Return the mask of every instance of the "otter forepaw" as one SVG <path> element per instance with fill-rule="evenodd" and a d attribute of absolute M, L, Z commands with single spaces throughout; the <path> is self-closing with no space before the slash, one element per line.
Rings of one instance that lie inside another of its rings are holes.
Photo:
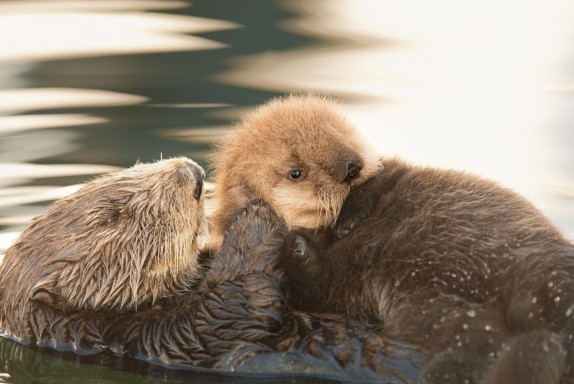
<path fill-rule="evenodd" d="M 360 220 L 361 219 L 357 218 L 352 220 L 348 220 L 343 223 L 336 225 L 334 229 L 334 233 L 336 238 L 340 240 L 341 239 L 350 233 L 355 226 L 359 223 Z"/>
<path fill-rule="evenodd" d="M 275 220 L 278 219 L 277 217 L 271 208 L 264 200 L 260 199 L 253 199 L 248 202 L 246 206 L 239 211 L 239 214 L 243 216 L 247 216 L 265 218 L 271 219 Z"/>
<path fill-rule="evenodd" d="M 237 248 L 252 252 L 259 246 L 267 244 L 273 248 L 277 247 L 277 256 L 282 248 L 286 230 L 284 223 L 274 212 L 269 205 L 262 200 L 256 199 L 248 202 L 246 206 L 238 211 L 233 222 L 225 234 L 222 246 L 222 249 L 227 250 L 231 253 L 235 253 Z"/>
<path fill-rule="evenodd" d="M 290 275 L 299 275 L 307 278 L 315 276 L 320 273 L 320 261 L 317 254 L 304 237 L 298 234 L 290 234 L 289 238 L 286 243 L 287 247 L 286 257 L 285 261 L 289 276 Z"/>
<path fill-rule="evenodd" d="M 248 202 L 245 208 L 247 210 L 252 210 L 256 211 L 260 208 L 264 207 L 269 208 L 268 204 L 265 201 L 261 199 L 253 199 L 249 201 Z"/>
<path fill-rule="evenodd" d="M 313 262 L 316 258 L 314 254 L 308 244 L 306 240 L 300 235 L 296 235 L 292 243 L 292 247 L 291 256 L 299 262 L 307 265 Z"/>

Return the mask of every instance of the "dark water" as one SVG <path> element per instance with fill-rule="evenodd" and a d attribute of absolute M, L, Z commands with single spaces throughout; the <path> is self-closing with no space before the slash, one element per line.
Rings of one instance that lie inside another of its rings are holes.
<path fill-rule="evenodd" d="M 52 351 L 35 351 L 17 344 L 5 339 L 0 339 L 0 360 L 1 364 L 0 383 L 65 383 L 69 384 L 82 383 L 104 383 L 108 384 L 117 383 L 144 383 L 149 384 L 169 382 L 173 384 L 194 382 L 198 383 L 225 384 L 318 383 L 335 383 L 335 381 L 317 378 L 291 377 L 243 375 L 220 373 L 206 370 L 170 369 L 133 359 L 121 359 L 106 355 L 80 356 L 70 353 L 64 353 Z"/>
<path fill-rule="evenodd" d="M 292 91 L 309 90 L 339 96 L 351 120 L 381 153 L 397 155 L 418 163 L 465 169 L 500 181 L 530 197 L 570 238 L 574 239 L 574 48 L 573 5 L 569 0 L 521 2 L 519 7 L 510 0 L 486 0 L 477 4 L 447 0 L 428 2 L 423 0 L 293 1 L 248 0 L 152 1 L 78 1 L 61 2 L 45 1 L 0 1 L 0 223 L 0 253 L 7 248 L 22 227 L 52 201 L 73 191 L 76 185 L 98 174 L 143 161 L 182 155 L 193 158 L 206 168 L 211 147 L 243 112 L 272 97 Z M 0 339 L 2 381 L 15 382 L 131 382 L 178 381 L 243 382 L 239 377 L 175 372 L 132 362 L 94 363 L 42 354 Z"/>

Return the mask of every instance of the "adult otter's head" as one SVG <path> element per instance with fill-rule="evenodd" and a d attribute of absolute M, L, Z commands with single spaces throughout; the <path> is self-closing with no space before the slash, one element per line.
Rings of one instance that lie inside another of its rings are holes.
<path fill-rule="evenodd" d="M 23 316 L 29 303 L 36 301 L 44 302 L 62 310 L 93 309 L 133 309 L 184 288 L 199 274 L 198 250 L 202 236 L 207 235 L 207 225 L 203 210 L 204 198 L 202 191 L 204 172 L 197 164 L 186 158 L 176 158 L 148 164 L 140 164 L 122 171 L 102 176 L 86 184 L 74 194 L 52 204 L 44 214 L 38 217 L 25 229 L 12 247 L 8 249 L 0 269 L 0 300 L 5 314 Z"/>
<path fill-rule="evenodd" d="M 221 145 L 214 158 L 216 210 L 213 217 L 214 229 L 220 237 L 229 225 L 233 213 L 253 198 L 262 198 L 270 204 L 279 216 L 283 218 L 289 228 L 302 228 L 313 229 L 330 225 L 334 222 L 351 188 L 363 182 L 377 171 L 379 159 L 361 140 L 353 128 L 341 114 L 337 105 L 326 98 L 308 95 L 286 97 L 273 100 L 245 117 L 239 124 L 235 132 Z"/>

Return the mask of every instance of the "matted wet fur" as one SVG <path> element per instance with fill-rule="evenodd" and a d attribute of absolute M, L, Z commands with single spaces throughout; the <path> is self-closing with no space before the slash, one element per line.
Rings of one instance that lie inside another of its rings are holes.
<path fill-rule="evenodd" d="M 426 357 L 420 351 L 398 340 L 387 337 L 383 330 L 349 321 L 339 316 L 315 315 L 290 310 L 283 296 L 283 274 L 279 260 L 286 232 L 283 222 L 262 202 L 254 202 L 236 213 L 219 251 L 210 255 L 200 253 L 197 248 L 206 230 L 202 192 L 203 170 L 190 160 L 179 158 L 148 164 L 140 164 L 130 169 L 97 178 L 69 197 L 54 203 L 45 214 L 35 219 L 8 251 L 0 268 L 0 327 L 2 335 L 24 345 L 85 354 L 105 352 L 120 356 L 130 356 L 170 367 L 197 367 L 254 374 L 308 375 L 347 380 L 414 382 Z"/>
<path fill-rule="evenodd" d="M 58 335 L 44 334 L 50 326 L 67 327 L 66 322 L 47 318 L 36 318 L 37 311 L 47 305 L 63 312 L 75 312 L 79 315 L 99 310 L 112 312 L 141 309 L 160 299 L 188 289 L 202 275 L 198 257 L 202 239 L 207 234 L 207 221 L 203 210 L 204 198 L 202 187 L 204 172 L 198 165 L 186 158 L 177 158 L 149 164 L 139 164 L 131 168 L 102 176 L 84 185 L 75 193 L 50 205 L 46 212 L 32 221 L 6 253 L 0 268 L 0 304 L 1 326 L 5 335 L 24 342 L 54 338 L 57 342 L 67 342 L 69 331 L 57 330 Z"/>
<path fill-rule="evenodd" d="M 378 166 L 378 157 L 362 140 L 342 114 L 338 105 L 324 97 L 309 95 L 293 95 L 275 99 L 242 118 L 232 135 L 218 148 L 213 157 L 216 188 L 214 195 L 216 210 L 212 218 L 215 236 L 222 236 L 229 225 L 235 211 L 254 198 L 264 199 L 285 222 L 289 228 L 316 228 L 330 225 L 335 221 L 343 203 L 351 188 L 362 183 L 370 176 L 376 173 Z"/>
<path fill-rule="evenodd" d="M 435 357 L 425 369 L 421 383 L 560 383 L 563 375 L 571 375 L 573 355 L 565 352 L 571 349 L 574 332 L 574 246 L 531 204 L 520 196 L 492 182 L 461 172 L 413 166 L 398 160 L 388 159 L 382 161 L 382 171 L 351 192 L 334 227 L 325 231 L 292 233 L 287 244 L 286 267 L 289 279 L 290 301 L 303 310 L 343 313 L 352 318 L 368 318 L 380 320 L 391 334 L 408 339 Z"/>

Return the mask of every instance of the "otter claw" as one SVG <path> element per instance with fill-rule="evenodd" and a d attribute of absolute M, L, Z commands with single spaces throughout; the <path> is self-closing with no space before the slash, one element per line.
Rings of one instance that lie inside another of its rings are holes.
<path fill-rule="evenodd" d="M 304 238 L 300 236 L 296 236 L 296 237 L 293 243 L 293 256 L 297 257 L 297 258 L 301 259 L 305 258 L 305 252 L 307 248 L 307 243 Z"/>
<path fill-rule="evenodd" d="M 252 226 L 254 222 L 262 221 L 269 224 L 277 226 L 277 228 L 284 228 L 284 225 L 280 218 L 276 215 L 272 209 L 264 200 L 260 199 L 253 199 L 248 202 L 245 207 L 238 210 L 236 216 L 236 220 L 244 221 L 246 220 L 251 223 Z"/>
<path fill-rule="evenodd" d="M 257 213 L 262 208 L 267 206 L 265 202 L 263 200 L 259 199 L 253 199 L 248 202 L 245 207 L 241 208 L 237 211 L 237 217 L 243 217 L 247 216 L 250 212 Z"/>
<path fill-rule="evenodd" d="M 348 221 L 342 224 L 337 226 L 334 231 L 336 238 L 339 240 L 348 235 L 353 229 L 359 221 L 359 219 L 357 218 L 353 220 L 348 220 Z"/>
<path fill-rule="evenodd" d="M 307 240 L 303 237 L 297 234 L 293 240 L 291 255 L 295 262 L 302 266 L 306 269 L 312 269 L 318 265 L 318 259 L 312 248 L 309 246 Z"/>
<path fill-rule="evenodd" d="M 246 209 L 252 209 L 257 210 L 258 207 L 268 206 L 267 205 L 262 199 L 253 199 L 249 201 L 246 206 Z"/>
<path fill-rule="evenodd" d="M 303 236 L 295 233 L 291 233 L 288 240 L 286 241 L 287 251 L 285 254 L 285 262 L 287 273 L 290 279 L 294 280 L 314 278 L 321 273 L 321 269 L 320 260 L 313 248 Z"/>

